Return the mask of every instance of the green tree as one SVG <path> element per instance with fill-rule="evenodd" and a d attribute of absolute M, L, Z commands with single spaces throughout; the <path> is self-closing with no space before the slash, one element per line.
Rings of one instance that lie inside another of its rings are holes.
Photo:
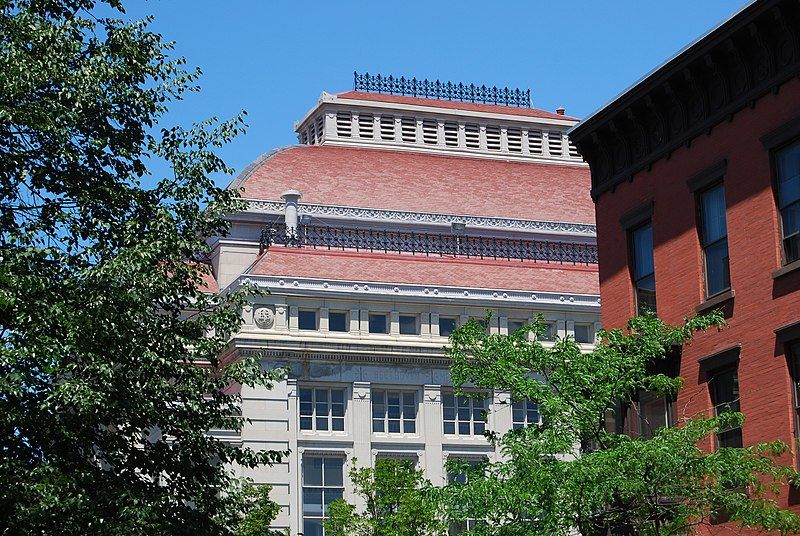
<path fill-rule="evenodd" d="M 245 489 L 246 513 L 239 522 L 234 536 L 287 536 L 288 530 L 282 531 L 270 529 L 272 524 L 279 514 L 281 509 L 279 504 L 270 499 L 271 486 L 267 485 L 254 486 L 250 485 Z"/>
<path fill-rule="evenodd" d="M 237 193 L 216 187 L 209 176 L 232 172 L 214 152 L 243 130 L 242 116 L 223 123 L 212 119 L 187 128 L 163 124 L 169 105 L 194 89 L 199 72 L 185 68 L 184 59 L 171 57 L 173 46 L 149 29 L 149 21 L 126 21 L 120 0 L 97 5 L 93 0 L 5 0 L 0 3 L 0 534 L 216 534 L 232 532 L 245 506 L 241 482 L 227 470 L 232 464 L 247 468 L 275 462 L 283 453 L 235 448 L 205 433 L 210 429 L 240 427 L 238 385 L 267 384 L 279 374 L 263 370 L 255 359 L 229 363 L 225 352 L 231 334 L 238 330 L 248 289 L 222 294 L 203 291 L 210 269 L 205 260 L 210 250 L 203 237 L 224 235 L 228 227 L 222 215 L 242 208 Z M 164 161 L 165 176 L 150 175 Z"/>
<path fill-rule="evenodd" d="M 711 453 L 699 449 L 696 443 L 725 428 L 742 424 L 744 417 L 738 413 L 724 413 L 718 417 L 700 417 L 683 420 L 679 427 L 661 428 L 652 439 L 615 434 L 605 429 L 604 418 L 618 400 L 631 401 L 640 392 L 654 392 L 673 397 L 682 386 L 682 379 L 654 372 L 659 361 L 670 359 L 668 350 L 690 342 L 695 331 L 725 326 L 721 316 L 716 314 L 689 319 L 680 327 L 669 327 L 651 314 L 630 320 L 626 329 L 601 332 L 597 349 L 584 354 L 572 338 L 558 340 L 551 350 L 528 338 L 528 332 L 544 333 L 541 321 L 510 336 L 487 335 L 479 323 L 471 321 L 451 336 L 452 377 L 455 384 L 510 391 L 514 399 L 537 401 L 544 422 L 492 438 L 503 450 L 505 460 L 486 466 L 462 484 L 455 483 L 438 492 L 452 519 L 474 518 L 487 521 L 474 527 L 473 534 L 528 535 L 607 534 L 610 528 L 615 534 L 656 535 L 686 534 L 695 526 L 726 518 L 743 527 L 791 533 L 800 530 L 798 516 L 780 508 L 775 500 L 781 484 L 797 479 L 796 471 L 778 464 L 776 458 L 788 450 L 788 446 L 778 441 L 741 448 L 720 448 Z"/>
<path fill-rule="evenodd" d="M 349 475 L 356 493 L 361 497 L 367 507 L 360 513 L 356 505 L 338 499 L 329 505 L 329 518 L 324 522 L 327 536 L 421 536 L 441 534 L 443 526 L 438 511 L 438 506 L 424 490 L 429 489 L 431 485 L 424 478 L 422 470 L 415 470 L 413 462 L 377 459 L 374 468 L 351 468 Z"/>

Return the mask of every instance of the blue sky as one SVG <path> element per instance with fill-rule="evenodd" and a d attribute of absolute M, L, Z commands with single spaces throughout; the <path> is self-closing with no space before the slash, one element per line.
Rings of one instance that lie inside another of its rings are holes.
<path fill-rule="evenodd" d="M 584 118 L 677 51 L 741 8 L 745 0 L 670 0 L 666 2 L 639 0 L 524 1 L 480 2 L 469 0 L 447 2 L 421 1 L 349 1 L 141 0 L 126 2 L 129 17 L 155 16 L 154 29 L 177 43 L 177 52 L 202 69 L 201 92 L 176 105 L 168 119 L 183 125 L 214 115 L 227 119 L 243 109 L 248 112 L 248 132 L 222 151 L 223 158 L 238 171 L 267 150 L 296 142 L 292 124 L 312 107 L 321 91 L 337 92 L 352 89 L 352 71 L 532 89 L 533 106 L 549 110 L 564 105 L 567 114 Z M 231 179 L 218 176 L 218 184 L 225 184 Z"/>

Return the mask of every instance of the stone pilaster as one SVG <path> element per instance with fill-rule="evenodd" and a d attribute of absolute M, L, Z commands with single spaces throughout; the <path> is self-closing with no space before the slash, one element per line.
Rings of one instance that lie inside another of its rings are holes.
<path fill-rule="evenodd" d="M 427 477 L 433 484 L 445 484 L 445 476 L 442 464 L 442 441 L 443 437 L 442 426 L 441 385 L 425 384 L 423 388 L 422 418 L 425 441 L 425 464 L 424 469 Z"/>

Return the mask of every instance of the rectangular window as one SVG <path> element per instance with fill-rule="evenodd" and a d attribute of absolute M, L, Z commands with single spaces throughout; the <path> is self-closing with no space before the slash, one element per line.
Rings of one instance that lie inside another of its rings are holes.
<path fill-rule="evenodd" d="M 784 259 L 785 264 L 800 260 L 800 140 L 781 150 L 776 153 L 777 193 L 778 206 L 781 219 L 782 239 Z"/>
<path fill-rule="evenodd" d="M 300 389 L 300 429 L 315 431 L 344 431 L 345 402 L 345 388 L 327 388 L 309 387 Z"/>
<path fill-rule="evenodd" d="M 417 315 L 399 315 L 399 330 L 400 334 L 411 335 L 418 335 L 419 333 L 418 321 L 419 319 Z"/>
<path fill-rule="evenodd" d="M 416 422 L 417 410 L 416 393 L 412 391 L 372 390 L 372 412 L 373 432 L 395 434 L 416 434 Z"/>
<path fill-rule="evenodd" d="M 675 414 L 674 401 L 670 398 L 656 393 L 644 392 L 639 395 L 639 415 L 640 435 L 645 438 L 652 438 L 656 431 L 661 428 L 674 426 L 678 422 Z"/>
<path fill-rule="evenodd" d="M 593 325 L 589 324 L 581 324 L 575 323 L 573 330 L 575 341 L 579 343 L 588 344 L 594 342 L 594 334 Z"/>
<path fill-rule="evenodd" d="M 458 396 L 452 393 L 447 393 L 442 395 L 443 419 L 443 430 L 445 434 L 466 436 L 471 435 L 482 435 L 485 431 L 485 412 L 487 408 L 486 398 L 476 398 L 464 396 Z"/>
<path fill-rule="evenodd" d="M 656 312 L 656 300 L 653 251 L 652 224 L 649 222 L 631 231 L 633 269 L 632 271 L 636 300 L 637 314 L 641 315 L 648 311 Z"/>
<path fill-rule="evenodd" d="M 706 286 L 706 295 L 710 297 L 730 288 L 730 277 L 726 219 L 726 204 L 723 184 L 718 184 L 699 194 L 700 214 L 701 222 L 700 229 L 701 245 L 703 250 Z"/>
<path fill-rule="evenodd" d="M 537 403 L 529 400 L 512 401 L 512 420 L 514 429 L 519 429 L 531 425 L 537 425 L 541 423 L 541 418 Z"/>
<path fill-rule="evenodd" d="M 317 317 L 317 312 L 313 310 L 298 310 L 298 326 L 300 330 L 318 330 Z"/>
<path fill-rule="evenodd" d="M 553 322 L 544 322 L 545 330 L 538 338 L 538 340 L 543 341 L 554 341 L 556 337 L 557 331 L 556 324 Z"/>
<path fill-rule="evenodd" d="M 468 466 L 465 470 L 448 469 L 447 476 L 448 483 L 455 483 L 463 485 L 469 481 L 470 473 L 475 474 L 474 472 L 488 461 L 484 458 L 457 458 L 452 455 L 454 463 L 465 464 Z M 472 518 L 466 518 L 459 521 L 454 521 L 449 525 L 448 534 L 454 536 L 476 528 L 479 524 L 482 525 L 485 521 Z M 450 461 L 450 456 L 447 460 Z"/>
<path fill-rule="evenodd" d="M 348 332 L 348 316 L 346 312 L 336 311 L 329 311 L 329 331 L 336 332 Z"/>
<path fill-rule="evenodd" d="M 800 441 L 800 340 L 787 344 L 788 348 L 787 356 L 789 360 L 793 391 L 795 430 L 794 431 L 796 440 Z M 797 466 L 800 467 L 800 456 L 798 456 L 796 462 Z"/>
<path fill-rule="evenodd" d="M 508 334 L 514 334 L 514 333 L 528 325 L 527 321 L 519 319 L 507 319 L 507 326 Z"/>
<path fill-rule="evenodd" d="M 740 411 L 738 372 L 736 366 L 728 367 L 713 372 L 709 383 L 716 416 L 720 415 L 727 412 L 736 412 Z M 717 433 L 717 447 L 743 447 L 741 426 L 721 431 Z"/>
<path fill-rule="evenodd" d="M 439 335 L 443 337 L 448 337 L 454 332 L 457 327 L 457 317 L 447 317 L 439 316 Z"/>
<path fill-rule="evenodd" d="M 380 313 L 370 313 L 368 322 L 369 326 L 369 333 L 378 334 L 383 334 L 388 333 L 388 329 L 387 315 Z"/>
<path fill-rule="evenodd" d="M 304 456 L 302 460 L 303 468 L 302 474 L 303 532 L 304 536 L 324 536 L 323 522 L 328 516 L 328 506 L 335 500 L 342 498 L 344 489 L 343 478 L 344 459 L 340 457 L 328 456 Z"/>

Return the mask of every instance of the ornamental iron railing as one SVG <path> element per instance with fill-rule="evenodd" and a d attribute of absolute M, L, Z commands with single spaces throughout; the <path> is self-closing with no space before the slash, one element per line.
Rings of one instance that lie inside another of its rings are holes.
<path fill-rule="evenodd" d="M 354 71 L 354 91 L 381 93 L 444 100 L 500 105 L 514 107 L 531 107 L 530 89 L 526 90 L 492 87 L 481 85 L 434 81 L 411 78 L 376 75 L 372 75 L 368 73 L 360 74 Z"/>
<path fill-rule="evenodd" d="M 366 251 L 370 252 L 407 254 L 425 256 L 456 256 L 485 259 L 498 259 L 581 265 L 598 264 L 596 244 L 542 240 L 528 240 L 447 234 L 406 232 L 309 225 L 300 225 L 297 230 L 288 232 L 284 224 L 265 227 L 261 232 L 261 253 L 274 244 L 290 247 L 309 247 L 315 249 Z"/>

